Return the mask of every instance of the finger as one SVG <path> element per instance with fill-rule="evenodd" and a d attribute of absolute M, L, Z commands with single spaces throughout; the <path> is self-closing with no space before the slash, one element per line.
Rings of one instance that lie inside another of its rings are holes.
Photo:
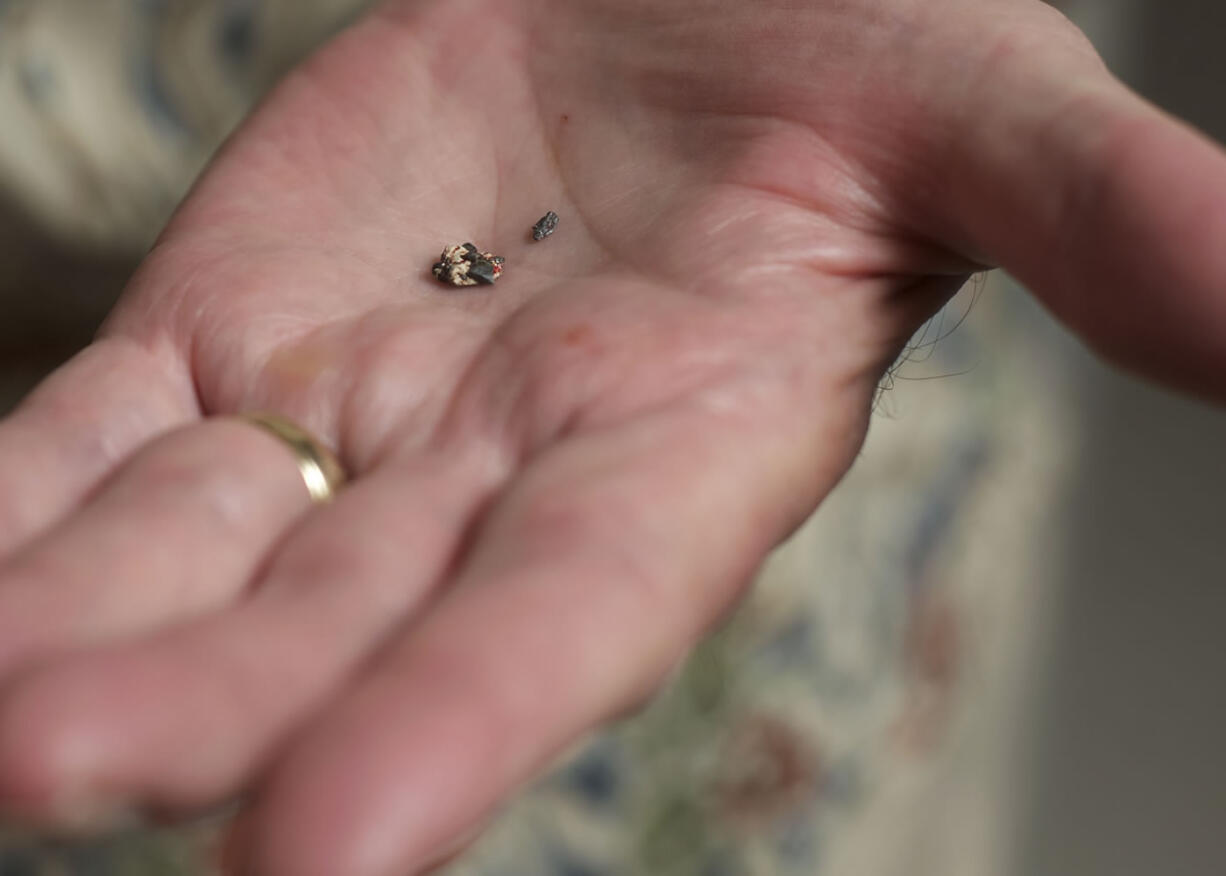
<path fill-rule="evenodd" d="M 285 735 L 333 691 L 393 626 L 425 598 L 458 547 L 467 523 L 494 480 L 488 460 L 460 453 L 417 457 L 413 463 L 396 463 L 351 485 L 333 503 L 314 512 L 284 541 L 250 598 L 227 610 L 139 638 L 45 664 L 14 682 L 0 704 L 0 808 L 29 820 L 74 826 L 103 827 L 146 805 L 172 812 L 192 811 L 218 802 L 237 792 Z"/>
<path fill-rule="evenodd" d="M 1018 276 L 1091 345 L 1121 365 L 1222 400 L 1226 394 L 1226 259 L 1220 242 L 1226 237 L 1226 156 L 1217 145 L 1141 100 L 1112 78 L 1066 21 L 1061 27 L 1018 29 L 974 92 L 976 100 L 957 129 L 938 174 L 949 183 L 947 206 L 958 235 Z"/>
<path fill-rule="evenodd" d="M 115 465 L 152 436 L 198 416 L 190 377 L 172 355 L 115 338 L 93 344 L 45 380 L 14 413 L 0 422 L 0 557 L 47 527 L 74 508 Z"/>
<path fill-rule="evenodd" d="M 83 508 L 0 565 L 0 675 L 24 660 L 106 641 L 198 615 L 227 602 L 247 586 L 272 545 L 312 504 L 290 449 L 264 431 L 237 420 L 217 419 L 171 432 L 138 451 Z"/>
<path fill-rule="evenodd" d="M 364 677 L 289 749 L 268 778 L 248 819 L 247 874 L 398 876 L 425 867 L 489 812 L 494 803 L 594 724 L 643 699 L 723 610 L 769 550 L 807 513 L 849 464 L 862 432 L 868 386 L 815 398 L 820 414 L 795 412 L 778 398 L 660 415 L 609 432 L 576 438 L 541 458 L 494 509 L 456 583 L 429 613 L 380 655 Z"/>

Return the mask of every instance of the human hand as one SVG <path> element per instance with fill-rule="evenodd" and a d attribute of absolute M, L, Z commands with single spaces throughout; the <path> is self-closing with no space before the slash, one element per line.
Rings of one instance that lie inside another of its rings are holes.
<path fill-rule="evenodd" d="M 1226 196 L 1226 171 L 1217 150 L 1124 92 L 1065 21 L 1040 3 L 974 0 L 436 2 L 385 5 L 294 75 L 223 152 L 151 254 L 97 344 L 50 379 L 0 430 L 0 799 L 12 814 L 55 824 L 101 826 L 128 808 L 186 813 L 250 792 L 234 849 L 254 872 L 276 876 L 394 876 L 434 864 L 505 795 L 586 730 L 640 702 L 735 600 L 763 556 L 821 501 L 859 449 L 876 383 L 909 334 L 977 266 L 1003 261 L 1109 356 L 1222 397 L 1226 308 L 1214 246 Z M 312 510 L 284 447 L 224 415 L 256 409 L 281 410 L 337 446 L 355 481 L 332 505 Z M 443 245 L 470 239 L 509 258 L 497 287 L 456 290 L 436 284 L 427 271 Z M 529 245 L 526 228 L 548 208 L 564 216 L 556 237 Z"/>

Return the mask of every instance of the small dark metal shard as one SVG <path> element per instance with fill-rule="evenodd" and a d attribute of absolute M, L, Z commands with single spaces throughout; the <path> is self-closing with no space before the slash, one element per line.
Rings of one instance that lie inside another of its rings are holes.
<path fill-rule="evenodd" d="M 554 233 L 559 223 L 559 217 L 554 211 L 549 211 L 546 215 L 539 220 L 533 227 L 532 232 L 533 240 L 540 241 Z"/>
<path fill-rule="evenodd" d="M 475 245 L 470 242 L 465 242 L 462 246 L 466 253 L 473 256 L 480 255 L 480 251 Z"/>
<path fill-rule="evenodd" d="M 478 282 L 490 285 L 494 284 L 498 273 L 494 264 L 490 261 L 482 258 L 472 261 L 467 273 L 468 277 L 476 279 Z"/>

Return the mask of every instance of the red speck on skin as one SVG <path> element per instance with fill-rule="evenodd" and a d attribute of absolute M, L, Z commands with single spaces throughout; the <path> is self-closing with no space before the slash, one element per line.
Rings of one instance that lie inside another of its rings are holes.
<path fill-rule="evenodd" d="M 595 333 L 591 326 L 583 323 L 580 323 L 569 328 L 564 334 L 562 339 L 564 344 L 569 347 L 577 347 L 590 342 L 594 339 Z"/>

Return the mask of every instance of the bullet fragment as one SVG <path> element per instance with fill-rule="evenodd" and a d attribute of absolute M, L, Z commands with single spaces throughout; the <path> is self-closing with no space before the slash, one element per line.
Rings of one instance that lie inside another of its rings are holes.
<path fill-rule="evenodd" d="M 539 220 L 533 227 L 532 232 L 533 240 L 540 241 L 554 233 L 559 223 L 559 217 L 554 211 L 549 211 L 546 215 Z"/>
<path fill-rule="evenodd" d="M 472 286 L 480 284 L 493 285 L 503 273 L 504 257 L 481 251 L 471 243 L 467 242 L 448 247 L 444 250 L 439 261 L 432 267 L 433 274 L 441 282 L 456 286 Z"/>

